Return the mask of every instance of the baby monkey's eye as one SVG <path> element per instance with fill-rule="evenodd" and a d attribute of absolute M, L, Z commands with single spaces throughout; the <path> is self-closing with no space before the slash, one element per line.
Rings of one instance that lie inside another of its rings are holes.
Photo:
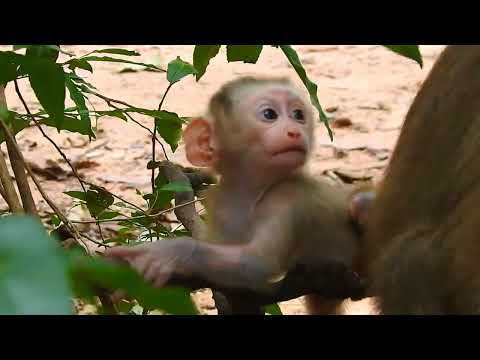
<path fill-rule="evenodd" d="M 299 109 L 297 109 L 293 111 L 293 116 L 295 120 L 299 120 L 300 122 L 304 122 L 305 119 L 303 111 Z"/>
<path fill-rule="evenodd" d="M 278 115 L 276 111 L 270 108 L 263 110 L 263 112 L 262 114 L 265 120 L 270 121 L 270 122 L 276 120 L 278 117 Z"/>

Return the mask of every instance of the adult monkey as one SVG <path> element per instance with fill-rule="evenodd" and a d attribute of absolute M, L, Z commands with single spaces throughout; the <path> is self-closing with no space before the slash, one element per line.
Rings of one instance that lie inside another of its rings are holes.
<path fill-rule="evenodd" d="M 372 283 L 372 292 L 378 299 L 379 311 L 383 314 L 480 314 L 480 212 L 478 208 L 480 200 L 480 46 L 464 46 L 448 46 L 435 64 L 410 108 L 377 198 L 369 219 L 369 228 L 366 241 L 369 267 L 369 279 Z"/>
<path fill-rule="evenodd" d="M 174 275 L 197 277 L 227 290 L 223 291 L 234 308 L 233 312 L 259 313 L 258 303 L 245 296 L 245 290 L 260 294 L 273 294 L 290 284 L 291 275 L 312 276 L 312 269 L 323 268 L 319 275 L 339 289 L 334 301 L 322 302 L 312 313 L 334 313 L 342 299 L 339 293 L 361 291 L 362 285 L 355 272 L 360 237 L 352 225 L 348 209 L 349 191 L 312 179 L 303 172 L 303 166 L 312 147 L 314 116 L 307 102 L 286 79 L 265 79 L 246 77 L 227 83 L 211 100 L 207 117 L 192 120 L 184 133 L 187 157 L 193 165 L 212 168 L 221 175 L 221 182 L 208 196 L 208 208 L 210 231 L 207 239 L 180 238 L 173 241 L 164 241 L 133 247 L 121 247 L 108 250 L 107 256 L 126 261 L 157 286 L 163 286 Z M 234 310 L 250 300 L 253 305 L 249 309 Z M 354 211 L 357 202 L 351 200 Z"/>

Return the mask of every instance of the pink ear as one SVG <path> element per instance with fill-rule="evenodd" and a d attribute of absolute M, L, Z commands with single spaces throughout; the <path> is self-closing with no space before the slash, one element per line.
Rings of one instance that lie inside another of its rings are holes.
<path fill-rule="evenodd" d="M 190 122 L 183 132 L 183 138 L 186 148 L 186 156 L 188 160 L 192 165 L 202 167 L 212 167 L 214 162 L 214 150 L 210 146 L 213 132 L 211 124 L 208 120 L 201 118 L 195 118 Z"/>

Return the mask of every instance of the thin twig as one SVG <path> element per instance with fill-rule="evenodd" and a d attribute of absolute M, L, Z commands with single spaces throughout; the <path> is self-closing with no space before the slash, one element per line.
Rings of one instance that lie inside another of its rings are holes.
<path fill-rule="evenodd" d="M 121 201 L 126 203 L 130 205 L 146 215 L 148 215 L 145 210 L 144 210 L 138 206 L 115 194 L 109 191 L 102 186 L 97 185 L 90 182 L 82 179 L 82 182 L 87 185 L 95 187 L 100 188 L 104 191 Z"/>
<path fill-rule="evenodd" d="M 113 103 L 117 103 L 131 108 L 135 108 L 135 106 L 129 104 L 123 101 L 114 99 L 101 94 L 94 91 L 90 90 L 90 93 L 102 99 L 108 104 Z"/>
<path fill-rule="evenodd" d="M 105 243 L 105 239 L 103 235 L 102 229 L 100 224 L 97 220 L 97 224 L 96 224 L 98 228 L 100 237 L 102 241 L 102 243 Z"/>
<path fill-rule="evenodd" d="M 178 208 L 180 208 L 197 202 L 205 200 L 205 198 L 197 198 L 197 199 L 175 206 L 172 207 L 165 210 L 163 210 L 155 214 L 152 214 L 143 216 L 133 217 L 126 219 L 110 219 L 90 220 L 82 221 L 70 220 L 71 223 L 80 224 L 94 224 L 98 222 L 102 223 L 113 222 L 125 221 L 145 219 L 146 218 L 155 218 Z"/>
<path fill-rule="evenodd" d="M 106 247 L 111 247 L 113 246 L 105 243 L 103 243 L 98 241 L 83 233 L 80 233 L 81 236 L 90 241 L 102 247 L 108 248 Z"/>
<path fill-rule="evenodd" d="M 154 118 L 154 126 L 152 144 L 152 159 L 153 163 L 155 163 L 156 157 L 156 146 L 155 148 L 156 143 L 155 139 L 157 130 L 157 124 Z M 170 83 L 167 88 L 160 102 L 158 107 L 158 111 L 162 110 L 161 109 L 166 96 L 174 83 Z M 152 170 L 151 180 L 152 192 L 153 193 L 155 189 L 155 167 L 153 167 Z"/>

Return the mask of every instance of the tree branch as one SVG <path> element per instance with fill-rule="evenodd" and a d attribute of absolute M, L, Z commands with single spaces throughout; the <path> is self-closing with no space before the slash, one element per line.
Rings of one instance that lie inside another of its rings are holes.
<path fill-rule="evenodd" d="M 25 212 L 34 215 L 38 215 L 38 213 L 32 194 L 31 190 L 23 164 L 21 160 L 17 155 L 14 149 L 14 142 L 16 143 L 15 138 L 11 139 L 6 136 L 6 142 L 11 166 L 15 175 L 15 178 Z"/>
<path fill-rule="evenodd" d="M 22 201 L 24 210 L 30 214 L 37 215 L 37 210 L 28 181 L 22 161 L 18 157 L 14 149 L 15 146 L 12 141 L 16 143 L 15 136 L 13 136 L 13 140 L 5 136 L 7 148 L 9 156 L 12 169 L 15 175 L 15 178 Z M 0 105 L 8 109 L 4 88 L 3 86 L 0 90 Z"/>
<path fill-rule="evenodd" d="M 17 194 L 6 163 L 5 157 L 0 150 L 0 180 L 2 184 L 5 191 L 5 200 L 8 204 L 11 212 L 16 213 L 22 213 L 24 212 Z M 0 106 L 7 108 L 5 94 L 5 87 L 0 85 Z M 0 119 L 0 122 L 4 127 L 5 125 L 4 121 L 7 119 Z"/>
<path fill-rule="evenodd" d="M 195 199 L 193 191 L 189 191 L 187 192 L 177 192 L 175 195 L 175 207 L 174 212 L 178 220 L 183 224 L 185 228 L 191 232 L 193 239 L 200 240 L 207 238 L 207 227 L 203 221 L 197 213 L 195 206 Z M 167 161 L 162 161 L 159 166 L 159 171 L 166 177 L 169 182 L 185 182 L 190 183 L 189 179 L 183 172 L 179 166 Z"/>
<path fill-rule="evenodd" d="M 9 173 L 5 158 L 3 152 L 0 151 L 0 180 L 5 191 L 5 200 L 9 206 L 11 212 L 16 213 L 25 213 L 21 205 L 12 180 Z M 0 121 L 3 125 L 2 119 Z"/>
<path fill-rule="evenodd" d="M 6 194 L 2 184 L 0 180 L 0 197 L 1 195 L 3 199 L 6 199 Z"/>

